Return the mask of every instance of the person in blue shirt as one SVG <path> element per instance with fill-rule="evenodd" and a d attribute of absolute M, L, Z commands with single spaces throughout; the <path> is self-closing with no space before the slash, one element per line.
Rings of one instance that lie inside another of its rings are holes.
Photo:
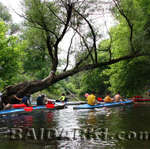
<path fill-rule="evenodd" d="M 27 95 L 23 97 L 21 101 L 23 103 L 28 106 L 31 105 L 30 96 L 31 95 Z"/>
<path fill-rule="evenodd" d="M 39 95 L 37 98 L 37 106 L 41 105 L 45 105 L 45 95 Z"/>

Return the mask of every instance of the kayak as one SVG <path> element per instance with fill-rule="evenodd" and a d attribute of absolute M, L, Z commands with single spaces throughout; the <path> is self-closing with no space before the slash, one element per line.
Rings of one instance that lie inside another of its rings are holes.
<path fill-rule="evenodd" d="M 21 108 L 28 107 L 27 105 L 23 104 L 12 104 L 12 108 L 16 109 Z M 57 105 L 58 108 L 59 104 L 61 106 L 66 104 L 62 102 L 58 102 L 54 104 L 53 103 L 49 104 L 47 104 L 44 106 L 51 107 L 55 105 Z M 32 104 L 30 107 L 36 107 L 37 105 L 36 104 Z"/>
<path fill-rule="evenodd" d="M 150 101 L 150 99 L 138 98 L 134 98 L 136 99 L 131 99 L 135 102 L 145 102 Z"/>
<path fill-rule="evenodd" d="M 0 115 L 10 114 L 15 113 L 19 113 L 30 112 L 40 110 L 46 110 L 44 109 L 52 110 L 61 109 L 65 108 L 65 104 L 55 104 L 57 105 L 50 104 L 52 105 L 47 105 L 37 106 L 29 107 L 17 108 L 6 110 L 4 110 L 0 111 Z"/>
<path fill-rule="evenodd" d="M 73 101 L 61 102 L 62 101 L 59 102 L 54 99 L 49 99 L 50 102 L 58 104 L 61 103 L 67 105 L 75 105 L 86 104 L 86 101 Z M 36 105 L 36 102 L 33 102 L 32 105 Z"/>
<path fill-rule="evenodd" d="M 128 100 L 119 102 L 105 103 L 100 103 L 102 104 L 93 105 L 85 104 L 74 107 L 72 108 L 75 109 L 90 109 L 99 108 L 108 107 L 121 106 L 129 104 L 132 104 L 134 102 L 131 100 Z"/>
<path fill-rule="evenodd" d="M 66 105 L 76 105 L 85 104 L 87 102 L 83 101 L 79 101 L 75 102 L 74 101 L 70 101 L 68 102 L 55 102 L 56 104 L 60 103 L 64 103 Z"/>
<path fill-rule="evenodd" d="M 80 101 L 74 102 L 75 101 L 63 102 L 57 102 L 53 101 L 51 102 L 55 103 L 56 106 L 57 104 L 57 109 L 60 104 L 60 106 L 65 105 L 78 105 L 87 103 L 84 101 Z M 12 105 L 13 109 L 23 108 L 28 107 L 24 104 L 14 104 Z M 36 104 L 32 104 L 33 107 L 36 107 Z"/>

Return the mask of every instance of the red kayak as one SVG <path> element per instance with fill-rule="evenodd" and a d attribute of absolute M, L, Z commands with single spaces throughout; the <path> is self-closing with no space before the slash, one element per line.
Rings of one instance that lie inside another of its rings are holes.
<path fill-rule="evenodd" d="M 145 102 L 150 101 L 150 99 L 140 98 L 136 98 L 132 100 L 135 102 Z"/>
<path fill-rule="evenodd" d="M 135 96 L 131 98 L 133 99 L 132 100 L 135 102 L 145 102 L 150 101 L 150 99 L 146 98 L 144 98 L 141 96 Z"/>

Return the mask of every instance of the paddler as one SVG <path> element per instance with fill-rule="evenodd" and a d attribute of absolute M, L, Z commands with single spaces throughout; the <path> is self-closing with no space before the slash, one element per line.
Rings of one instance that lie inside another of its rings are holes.
<path fill-rule="evenodd" d="M 67 99 L 64 93 L 62 93 L 61 97 L 57 100 L 55 101 L 58 102 L 67 102 Z"/>
<path fill-rule="evenodd" d="M 110 95 L 109 91 L 104 99 L 104 102 L 110 103 L 108 102 L 113 102 L 113 100 L 110 96 Z"/>
<path fill-rule="evenodd" d="M 96 103 L 96 96 L 94 94 L 90 94 L 90 96 L 87 92 L 85 95 L 85 96 L 87 100 L 87 103 L 90 105 L 95 105 Z"/>
<path fill-rule="evenodd" d="M 14 104 L 18 104 L 17 103 L 19 104 L 22 103 L 28 106 L 30 106 L 31 105 L 30 96 L 29 94 L 26 95 L 22 97 L 24 98 L 20 98 L 15 95 L 14 96 L 15 99 L 19 101 Z M 19 102 L 20 103 L 18 103 L 18 102 Z"/>
<path fill-rule="evenodd" d="M 37 98 L 37 106 L 41 105 L 45 105 L 45 95 L 43 94 L 44 95 L 39 95 Z"/>
<path fill-rule="evenodd" d="M 118 92 L 114 97 L 114 101 L 117 102 L 123 101 L 119 91 Z"/>
<path fill-rule="evenodd" d="M 17 97 L 16 95 L 12 95 L 10 99 L 9 97 L 9 100 L 5 102 L 3 100 L 2 105 L 3 103 L 2 107 L 3 105 L 3 109 L 11 109 L 12 108 L 12 104 L 19 104 L 23 103 L 27 105 L 28 107 L 28 100 L 30 99 L 27 99 L 31 97 L 28 95 L 26 96 L 28 97 L 25 96 L 22 98 Z M 29 100 L 29 102 L 30 102 L 30 101 Z"/>
<path fill-rule="evenodd" d="M 23 97 L 21 102 L 28 106 L 31 106 L 30 95 L 28 93 L 27 95 Z"/>
<path fill-rule="evenodd" d="M 10 99 L 9 100 L 5 102 L 3 100 L 3 108 L 4 110 L 9 109 L 13 108 L 12 107 L 12 104 L 20 104 L 22 100 L 22 99 L 17 97 L 16 95 L 12 95 Z"/>

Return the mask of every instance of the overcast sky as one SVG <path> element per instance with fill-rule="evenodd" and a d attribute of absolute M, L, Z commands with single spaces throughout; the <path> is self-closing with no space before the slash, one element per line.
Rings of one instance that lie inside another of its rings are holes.
<path fill-rule="evenodd" d="M 13 22 L 18 23 L 20 23 L 22 19 L 22 18 L 19 17 L 14 11 L 14 10 L 19 13 L 20 13 L 21 9 L 21 5 L 20 4 L 21 0 L 0 0 L 0 2 L 8 8 L 10 13 L 12 16 Z"/>
<path fill-rule="evenodd" d="M 22 23 L 20 22 L 24 19 L 20 17 L 15 13 L 15 11 L 20 14 L 22 14 L 22 10 L 21 1 L 23 0 L 0 0 L 1 3 L 7 7 L 9 11 L 12 16 L 13 22 L 16 23 Z M 111 14 L 112 13 L 106 13 L 105 16 L 106 17 L 97 15 L 92 16 L 94 21 L 94 24 L 98 27 L 100 31 L 102 31 L 103 36 L 108 38 L 108 35 L 104 21 L 105 22 L 106 20 L 108 28 L 114 25 L 115 24 L 114 19 Z M 60 45 L 60 47 L 66 51 L 67 48 L 68 50 L 69 44 L 68 39 L 70 41 L 72 33 L 71 35 L 70 31 L 68 34 L 66 34 Z M 63 52 L 63 56 L 60 53 L 60 57 L 65 57 Z M 74 46 L 76 47 L 76 42 L 74 42 Z M 112 0 L 108 0 L 110 1 Z"/>

